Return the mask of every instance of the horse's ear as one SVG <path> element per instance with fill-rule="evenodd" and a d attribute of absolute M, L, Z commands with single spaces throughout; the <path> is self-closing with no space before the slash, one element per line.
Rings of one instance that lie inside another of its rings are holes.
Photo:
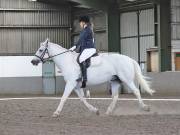
<path fill-rule="evenodd" d="M 46 47 L 47 47 L 49 42 L 49 38 L 47 38 L 45 42 L 46 43 Z"/>
<path fill-rule="evenodd" d="M 45 41 L 47 44 L 49 42 L 49 38 L 48 37 Z"/>

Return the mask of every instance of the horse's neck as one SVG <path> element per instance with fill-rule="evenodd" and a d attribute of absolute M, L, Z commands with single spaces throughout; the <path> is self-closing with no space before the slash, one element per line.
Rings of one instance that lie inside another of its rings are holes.
<path fill-rule="evenodd" d="M 54 61 L 58 68 L 60 68 L 62 72 L 67 72 L 67 67 L 72 64 L 71 62 L 73 61 L 70 59 L 73 59 L 72 53 L 69 52 L 65 53 L 62 52 L 64 52 L 68 50 L 58 45 L 51 43 L 48 48 L 49 50 L 49 55 L 52 56 L 59 54 L 58 56 L 53 57 L 53 61 Z M 62 53 L 64 53 L 63 54 L 60 54 L 61 53 Z"/>
<path fill-rule="evenodd" d="M 68 50 L 56 44 L 49 42 L 49 43 L 48 46 L 49 44 L 48 48 L 50 55 L 53 56 L 66 51 Z"/>

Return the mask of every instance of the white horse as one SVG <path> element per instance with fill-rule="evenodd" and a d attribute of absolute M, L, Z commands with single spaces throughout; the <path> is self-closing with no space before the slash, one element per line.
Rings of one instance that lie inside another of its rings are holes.
<path fill-rule="evenodd" d="M 106 82 L 110 82 L 111 86 L 112 93 L 112 97 L 113 101 L 109 106 L 105 114 L 110 114 L 113 110 L 118 99 L 118 89 L 120 86 L 120 80 L 128 86 L 132 91 L 138 99 L 140 107 L 145 111 L 149 111 L 149 106 L 145 104 L 141 98 L 140 92 L 138 88 L 134 85 L 134 79 L 137 79 L 139 83 L 145 91 L 152 95 L 154 92 L 149 86 L 142 74 L 139 66 L 137 62 L 129 57 L 115 53 L 100 53 L 98 56 L 91 58 L 91 66 L 87 70 L 87 86 L 100 84 Z M 62 47 L 59 45 L 49 42 L 48 39 L 42 43 L 40 47 L 37 51 L 31 63 L 34 65 L 38 65 L 38 63 L 43 62 L 47 59 L 51 58 L 55 63 L 59 69 L 61 69 L 63 75 L 66 82 L 65 89 L 60 102 L 56 110 L 53 114 L 53 118 L 59 116 L 65 102 L 73 90 L 76 92 L 80 99 L 87 107 L 91 111 L 99 114 L 98 109 L 88 103 L 84 97 L 83 89 L 81 89 L 81 82 L 77 80 L 81 74 L 80 67 L 76 61 L 78 54 Z M 44 58 L 45 54 L 49 54 L 47 58 Z"/>

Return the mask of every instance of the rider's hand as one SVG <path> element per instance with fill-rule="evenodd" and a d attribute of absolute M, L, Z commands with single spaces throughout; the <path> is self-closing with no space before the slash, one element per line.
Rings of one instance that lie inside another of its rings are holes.
<path fill-rule="evenodd" d="M 74 51 L 76 48 L 76 46 L 74 46 L 69 49 L 70 51 Z"/>

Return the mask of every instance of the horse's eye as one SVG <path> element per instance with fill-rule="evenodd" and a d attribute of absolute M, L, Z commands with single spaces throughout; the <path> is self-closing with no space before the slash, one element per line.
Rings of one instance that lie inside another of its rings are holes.
<path fill-rule="evenodd" d="M 42 52 L 44 50 L 40 49 L 39 52 Z"/>

